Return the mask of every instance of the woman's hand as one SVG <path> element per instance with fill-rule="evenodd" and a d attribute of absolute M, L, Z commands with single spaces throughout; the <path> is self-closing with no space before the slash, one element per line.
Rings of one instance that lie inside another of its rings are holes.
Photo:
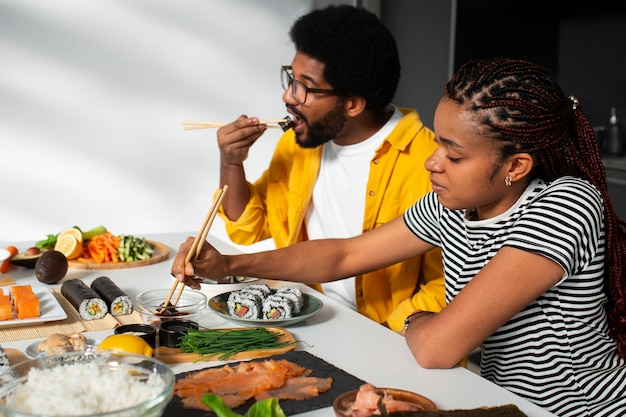
<path fill-rule="evenodd" d="M 192 255 L 190 263 L 186 263 L 187 256 L 195 238 L 193 237 L 188 237 L 185 242 L 181 244 L 172 264 L 171 272 L 174 277 L 188 286 L 194 289 L 200 289 L 200 285 L 205 278 L 217 280 L 228 274 L 221 272 L 225 270 L 224 258 L 215 248 L 205 241 L 202 246 L 202 250 L 196 260 Z"/>

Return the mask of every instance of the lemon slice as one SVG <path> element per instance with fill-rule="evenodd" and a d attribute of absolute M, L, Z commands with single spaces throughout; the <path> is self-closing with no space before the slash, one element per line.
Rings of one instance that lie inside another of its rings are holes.
<path fill-rule="evenodd" d="M 81 255 L 83 250 L 82 244 L 73 235 L 68 234 L 58 237 L 54 249 L 64 254 L 67 259 L 70 260 L 75 259 Z"/>
<path fill-rule="evenodd" d="M 63 231 L 57 236 L 57 240 L 62 237 L 66 235 L 69 235 L 74 236 L 78 243 L 82 245 L 83 241 L 83 237 L 81 231 L 75 228 L 71 228 Z"/>
<path fill-rule="evenodd" d="M 146 341 L 137 335 L 129 334 L 115 334 L 107 337 L 98 345 L 97 350 L 105 350 L 120 351 L 128 353 L 139 354 L 146 356 L 152 356 L 154 350 Z"/>

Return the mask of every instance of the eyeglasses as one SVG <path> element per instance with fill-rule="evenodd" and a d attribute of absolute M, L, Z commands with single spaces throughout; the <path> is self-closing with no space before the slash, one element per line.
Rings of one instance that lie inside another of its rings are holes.
<path fill-rule="evenodd" d="M 292 94 L 295 100 L 299 104 L 304 104 L 306 101 L 308 93 L 315 93 L 332 94 L 337 95 L 339 93 L 332 89 L 327 89 L 309 88 L 301 82 L 294 79 L 293 76 L 293 71 L 291 66 L 281 66 L 281 82 L 282 86 L 286 91 L 291 84 Z"/>

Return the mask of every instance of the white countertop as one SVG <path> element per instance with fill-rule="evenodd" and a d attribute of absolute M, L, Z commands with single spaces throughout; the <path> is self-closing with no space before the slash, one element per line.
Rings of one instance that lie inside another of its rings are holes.
<path fill-rule="evenodd" d="M 441 409 L 473 408 L 514 403 L 530 417 L 554 416 L 554 415 L 461 367 L 445 370 L 431 370 L 421 368 L 414 359 L 402 336 L 347 308 L 306 286 L 301 289 L 318 297 L 325 304 L 320 312 L 303 322 L 287 328 L 297 340 L 306 342 L 297 348 L 305 350 L 357 377 L 377 386 L 409 390 L 428 397 Z M 163 243 L 170 248 L 170 260 L 137 268 L 106 270 L 69 269 L 66 277 L 83 279 L 87 283 L 103 274 L 113 280 L 132 297 L 147 289 L 171 287 L 173 280 L 170 274 L 171 258 L 182 241 L 194 232 L 149 235 L 145 238 Z M 14 268 L 2 277 L 12 276 L 18 283 L 39 284 L 32 269 Z M 209 327 L 236 327 L 209 310 L 199 321 L 201 325 Z M 238 288 L 246 284 L 224 285 L 203 284 L 201 289 L 209 298 L 220 293 Z M 190 363 L 172 365 L 175 373 L 201 368 L 217 363 L 204 362 L 196 364 Z M 209 241 L 224 253 L 238 253 L 237 249 L 222 241 L 210 236 Z M 25 350 L 34 340 L 3 342 L 1 346 Z M 333 415 L 331 409 L 322 409 L 299 414 L 308 417 L 326 417 Z M 91 339 L 101 340 L 113 331 L 87 333 Z M 281 281 L 266 281 L 270 286 L 275 288 L 286 283 Z M 12 242 L 22 250 L 34 243 Z M 59 283 L 49 287 L 60 287 Z"/>

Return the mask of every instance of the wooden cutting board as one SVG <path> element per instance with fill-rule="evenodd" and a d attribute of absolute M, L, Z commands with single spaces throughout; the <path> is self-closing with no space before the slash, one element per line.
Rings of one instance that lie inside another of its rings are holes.
<path fill-rule="evenodd" d="M 278 327 L 267 327 L 267 330 L 284 335 L 277 340 L 280 342 L 287 342 L 291 344 L 281 348 L 271 349 L 253 350 L 237 353 L 227 358 L 227 360 L 244 360 L 260 358 L 286 353 L 294 349 L 296 340 L 288 330 Z M 182 353 L 179 348 L 161 347 L 157 347 L 154 357 L 166 363 L 196 362 L 197 361 L 217 361 L 220 354 L 208 355 L 203 355 L 192 353 Z M 246 328 L 231 328 L 230 330 L 243 330 Z"/>
<path fill-rule="evenodd" d="M 168 259 L 169 255 L 169 248 L 165 245 L 161 243 L 153 241 L 147 241 L 154 246 L 154 251 L 152 257 L 148 259 L 129 262 L 122 262 L 88 263 L 81 262 L 74 260 L 68 260 L 68 268 L 97 270 L 116 269 L 120 269 L 138 267 L 154 264 L 162 261 Z"/>

